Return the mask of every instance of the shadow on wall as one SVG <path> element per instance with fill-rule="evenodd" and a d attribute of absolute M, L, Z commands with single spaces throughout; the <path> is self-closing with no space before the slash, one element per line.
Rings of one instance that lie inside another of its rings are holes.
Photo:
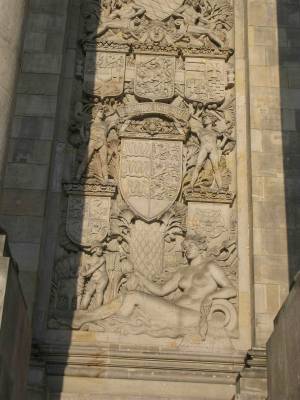
<path fill-rule="evenodd" d="M 34 314 L 33 344 L 28 386 L 28 399 L 37 398 L 46 399 L 49 390 L 53 399 L 60 398 L 60 394 L 63 390 L 63 378 L 73 373 L 66 370 L 69 358 L 72 354 L 71 342 L 72 338 L 72 323 L 75 312 L 85 312 L 91 304 L 96 306 L 97 301 L 102 303 L 100 286 L 103 282 L 99 266 L 103 258 L 101 241 L 105 236 L 99 238 L 99 222 L 96 215 L 89 214 L 94 210 L 107 209 L 107 218 L 109 218 L 109 203 L 112 187 L 107 187 L 103 199 L 104 204 L 99 204 L 99 181 L 108 179 L 103 163 L 107 150 L 100 142 L 103 134 L 103 122 L 100 114 L 93 111 L 97 108 L 98 98 L 82 91 L 82 81 L 83 71 L 82 66 L 78 65 L 72 84 L 72 104 L 67 105 L 63 104 L 58 105 L 58 112 L 56 117 L 58 142 L 62 141 L 60 129 L 64 132 L 62 151 L 65 157 L 64 163 L 63 179 L 60 198 L 51 192 L 51 183 L 49 189 L 44 241 L 40 257 L 41 261 Z M 85 53 L 87 45 L 81 39 L 91 33 L 90 29 L 94 30 L 99 18 L 99 2 L 82 2 L 71 3 L 69 10 L 69 19 L 72 20 L 72 13 L 79 15 L 81 10 L 87 25 L 74 27 L 78 36 L 77 59 Z M 89 82 L 93 87 L 95 79 L 94 72 L 96 68 L 95 51 L 91 51 L 89 59 Z M 50 182 L 55 181 L 55 168 L 56 156 L 54 151 L 51 162 L 52 169 Z M 75 70 L 75 62 L 68 52 L 68 42 L 64 57 L 64 65 L 71 61 Z M 51 372 L 45 370 L 45 360 L 51 352 Z M 69 126 L 59 126 L 61 120 L 65 121 L 69 117 Z M 97 129 L 92 130 L 90 125 L 97 119 Z M 66 108 L 71 107 L 70 116 L 66 115 Z M 75 348 L 76 354 L 81 354 L 80 346 Z M 65 96 L 61 95 L 61 102 L 65 101 Z M 71 35 L 70 26 L 67 35 Z M 52 382 L 48 382 L 49 375 Z"/>
<path fill-rule="evenodd" d="M 31 337 L 30 326 L 27 309 L 18 276 L 18 268 L 11 258 L 7 246 L 5 233 L 0 229 L 0 398 L 7 400 L 18 400 L 24 398 L 25 392 L 31 343 Z"/>
<path fill-rule="evenodd" d="M 287 222 L 288 250 L 289 276 L 291 283 L 295 275 L 300 269 L 300 159 L 300 2 L 297 0 L 277 0 L 277 6 L 278 32 L 279 52 L 281 103 L 281 115 L 283 152 L 284 174 L 286 214 Z"/>

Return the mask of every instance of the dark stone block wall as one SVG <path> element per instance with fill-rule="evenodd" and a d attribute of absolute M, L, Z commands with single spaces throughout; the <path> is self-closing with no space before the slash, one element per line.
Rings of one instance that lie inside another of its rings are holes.
<path fill-rule="evenodd" d="M 300 381 L 299 377 L 300 365 L 300 318 L 299 314 L 300 304 L 300 274 L 298 273 L 296 277 L 290 293 L 287 299 L 276 318 L 274 330 L 268 343 L 268 390 L 270 400 L 298 400 L 300 397 Z"/>

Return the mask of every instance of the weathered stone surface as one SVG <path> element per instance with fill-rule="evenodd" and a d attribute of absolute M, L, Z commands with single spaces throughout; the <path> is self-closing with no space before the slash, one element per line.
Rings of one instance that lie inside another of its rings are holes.
<path fill-rule="evenodd" d="M 28 32 L 25 37 L 24 42 L 24 50 L 28 52 L 34 51 L 41 52 L 45 51 L 46 45 L 47 36 L 45 33 L 37 32 Z"/>
<path fill-rule="evenodd" d="M 9 142 L 8 157 L 8 162 L 17 163 L 24 163 L 33 164 L 48 165 L 50 160 L 51 150 L 51 142 L 43 140 L 13 139 Z"/>
<path fill-rule="evenodd" d="M 299 344 L 300 320 L 299 316 L 300 296 L 300 275 L 298 274 L 295 279 L 293 286 L 289 295 L 276 318 L 274 330 L 268 342 L 268 381 L 269 395 L 272 400 L 287 399 L 295 400 L 299 398 L 300 394 L 299 377 L 300 348 Z"/>
<path fill-rule="evenodd" d="M 79 1 L 33 0 L 30 8 L 16 109 L 0 211 L 13 239 L 13 248 L 21 265 L 21 278 L 28 301 L 33 303 L 38 275 L 39 283 L 36 299 L 35 328 L 38 338 L 69 347 L 71 335 L 86 350 L 93 343 L 117 346 L 119 354 L 113 355 L 124 364 L 124 348 L 158 354 L 169 348 L 180 372 L 174 379 L 174 363 L 144 371 L 146 361 L 137 356 L 134 361 L 126 359 L 126 366 L 90 367 L 70 363 L 65 366 L 66 386 L 61 388 L 61 367 L 51 366 L 51 397 L 56 398 L 60 389 L 66 399 L 85 396 L 89 400 L 100 394 L 104 398 L 195 398 L 204 391 L 207 398 L 232 398 L 234 381 L 243 367 L 225 378 L 236 361 L 229 360 L 229 354 L 245 353 L 253 344 L 263 347 L 273 327 L 273 318 L 287 293 L 289 262 L 291 271 L 296 270 L 300 255 L 296 245 L 299 238 L 299 155 L 298 122 L 299 100 L 297 73 L 298 30 L 284 25 L 292 22 L 298 27 L 299 6 L 249 0 L 247 21 L 243 2 L 236 2 L 234 12 L 229 1 L 220 1 L 222 23 L 215 24 L 206 0 L 197 5 L 175 1 L 159 6 L 153 1 L 137 0 L 133 3 L 101 3 L 103 20 L 94 19 L 99 12 L 97 2 L 83 2 L 79 22 Z M 249 364 L 241 377 L 239 399 L 265 399 L 265 379 L 259 366 L 248 373 Z M 185 365 L 180 357 L 186 351 L 194 355 L 226 353 L 223 360 L 214 363 L 215 376 L 204 373 L 209 365 L 199 359 L 192 374 L 190 361 Z M 139 376 L 139 384 L 127 390 L 122 385 L 122 393 L 106 393 L 104 388 L 126 380 L 130 383 Z M 46 398 L 45 380 L 32 383 L 30 397 Z M 82 370 L 87 371 L 90 393 L 81 388 Z M 194 273 L 205 273 L 214 289 L 202 296 L 209 285 Z M 158 391 L 150 394 L 149 371 Z M 94 389 L 92 376 L 101 376 L 101 384 Z M 196 379 L 209 380 L 209 384 L 188 385 Z M 207 271 L 205 257 L 213 257 L 211 268 Z M 177 392 L 173 392 L 173 380 L 179 381 Z M 44 233 L 41 251 L 39 247 L 42 229 Z M 65 37 L 66 23 L 70 32 Z"/>
<path fill-rule="evenodd" d="M 4 399 L 13 400 L 18 400 L 24 398 L 25 394 L 31 342 L 29 320 L 25 303 L 19 281 L 17 267 L 12 261 L 6 251 L 1 250 L 0 257 L 0 348 L 1 352 L 0 369 L 0 397 Z M 1 234 L 1 240 L 3 241 L 5 235 Z"/>
<path fill-rule="evenodd" d="M 35 139 L 44 140 L 52 140 L 54 133 L 54 126 L 55 120 L 51 118 L 43 117 L 23 117 L 15 117 L 13 122 L 12 131 L 12 137 L 15 138 Z"/>
<path fill-rule="evenodd" d="M 50 73 L 57 74 L 60 72 L 62 60 L 62 56 L 60 54 L 42 53 L 43 54 L 37 53 L 25 53 L 23 57 L 22 70 L 23 72 L 32 73 Z"/>
<path fill-rule="evenodd" d="M 25 94 L 30 93 L 28 94 L 56 95 L 58 91 L 59 75 L 53 74 L 42 74 L 26 73 L 22 73 L 20 77 L 18 84 L 17 91 L 19 93 Z"/>
<path fill-rule="evenodd" d="M 55 114 L 57 100 L 56 96 L 27 95 L 23 94 L 19 94 L 17 98 L 16 109 L 16 115 L 21 116 L 36 116 L 53 117 Z"/>
<path fill-rule="evenodd" d="M 0 68 L 0 105 L 1 109 L 0 124 L 0 184 L 1 186 L 3 175 L 3 167 L 5 160 L 5 153 L 9 127 L 11 119 L 12 107 L 12 100 L 15 88 L 16 80 L 19 68 L 19 55 L 22 43 L 23 20 L 27 4 L 26 0 L 8 0 L 2 1 L 2 10 L 0 18 L 0 53 L 2 62 Z"/>
<path fill-rule="evenodd" d="M 48 170 L 46 166 L 42 165 L 21 163 L 11 163 L 7 165 L 6 175 L 4 182 L 4 187 L 12 189 L 15 188 L 25 189 L 42 190 L 46 189 L 47 185 L 47 176 Z"/>
<path fill-rule="evenodd" d="M 46 192 L 41 190 L 11 189 L 6 189 L 3 194 L 1 199 L 0 206 L 1 214 L 6 215 L 14 215 L 15 217 L 20 215 L 23 216 L 44 216 L 44 207 Z"/>
<path fill-rule="evenodd" d="M 8 235 L 12 242 L 39 243 L 41 238 L 42 228 L 42 218 L 38 217 L 20 216 L 17 218 L 14 216 L 0 216 L 0 224 L 6 227 Z"/>

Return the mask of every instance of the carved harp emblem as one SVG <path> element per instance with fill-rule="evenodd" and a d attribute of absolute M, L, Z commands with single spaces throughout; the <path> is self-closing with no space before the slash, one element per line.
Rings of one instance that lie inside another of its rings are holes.
<path fill-rule="evenodd" d="M 125 69 L 125 53 L 104 52 L 88 51 L 86 56 L 84 72 L 84 90 L 87 94 L 103 97 L 118 96 L 123 94 Z"/>
<path fill-rule="evenodd" d="M 68 204 L 66 228 L 67 234 L 70 240 L 79 245 L 84 246 L 90 246 L 95 241 L 102 241 L 107 235 L 109 228 L 110 204 L 110 198 L 108 197 L 73 195 L 69 195 L 68 200 Z"/>
<path fill-rule="evenodd" d="M 127 139 L 123 138 L 121 142 L 120 175 L 120 187 L 122 195 L 129 206 L 135 213 L 145 220 L 149 221 L 153 220 L 170 208 L 175 201 L 180 191 L 182 178 L 182 142 L 178 141 L 155 140 Z"/>
<path fill-rule="evenodd" d="M 225 66 L 225 61 L 222 59 L 207 59 L 187 57 L 185 63 L 185 97 L 193 101 L 201 102 L 205 104 L 210 103 L 218 103 L 224 100 L 225 96 L 226 81 Z"/>
<path fill-rule="evenodd" d="M 175 84 L 175 56 L 144 55 L 136 55 L 136 66 L 134 88 L 135 95 L 141 98 L 153 100 L 159 100 L 172 98 L 174 96 Z"/>

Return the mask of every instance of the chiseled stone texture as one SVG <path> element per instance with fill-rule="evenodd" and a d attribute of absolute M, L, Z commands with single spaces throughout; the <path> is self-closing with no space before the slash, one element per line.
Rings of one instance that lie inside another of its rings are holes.
<path fill-rule="evenodd" d="M 300 397 L 299 373 L 300 369 L 300 316 L 299 312 L 300 304 L 300 273 L 298 273 L 295 280 L 289 295 L 282 307 L 275 320 L 275 324 L 274 331 L 269 339 L 267 348 L 268 352 L 268 382 L 269 396 L 270 400 L 298 400 Z"/>
<path fill-rule="evenodd" d="M 216 400 L 218 399 L 227 400 L 232 400 L 235 391 L 234 386 L 227 386 L 220 384 L 213 385 L 206 383 L 202 383 L 171 381 L 150 381 L 134 379 L 101 379 L 89 378 L 88 390 L 86 386 L 86 378 L 80 378 L 66 377 L 62 384 L 58 378 L 54 376 L 49 379 L 49 385 L 55 392 L 55 387 L 63 386 L 63 394 L 54 393 L 50 395 L 50 400 L 95 400 L 100 397 L 101 399 L 108 400 L 170 400 Z"/>
<path fill-rule="evenodd" d="M 19 280 L 18 270 L 16 266 L 9 257 L 5 245 L 5 237 L 0 231 L 0 398 L 4 400 L 19 400 L 24 399 L 26 386 L 29 359 L 31 343 L 31 336 L 29 320 L 27 310 Z"/>
<path fill-rule="evenodd" d="M 47 194 L 51 157 L 57 119 L 58 92 L 60 83 L 64 87 L 64 77 L 66 68 L 63 61 L 67 64 L 65 53 L 65 33 L 68 20 L 68 0 L 32 0 L 29 5 L 23 38 L 23 55 L 21 59 L 21 68 L 14 101 L 15 105 L 15 113 L 11 126 L 10 135 L 7 146 L 6 165 L 3 180 L 3 189 L 0 199 L 0 223 L 8 232 L 11 250 L 19 265 L 21 282 L 28 306 L 31 313 L 36 290 L 36 286 L 40 249 L 43 227 L 45 223 L 45 205 Z M 0 22 L 3 15 L 9 21 L 14 21 L 14 27 L 22 26 L 18 18 L 22 8 L 19 4 L 24 2 L 13 0 L 9 2 L 13 9 L 9 15 L 1 13 Z M 9 26 L 9 30 L 5 32 L 8 41 L 13 32 L 13 26 Z M 9 63 L 1 63 L 6 66 L 7 72 L 13 73 L 13 68 L 9 67 Z M 64 96 L 64 89 L 60 89 L 60 96 Z M 8 81 L 8 74 L 6 79 L 1 77 L 1 82 Z M 0 27 L 0 40 L 2 40 L 2 32 Z M 0 103 L 2 103 L 0 92 Z"/>
<path fill-rule="evenodd" d="M 300 6 L 298 1 L 283 1 L 269 0 L 262 2 L 255 0 L 248 0 L 249 79 L 252 177 L 254 278 L 255 314 L 255 345 L 264 346 L 273 329 L 273 320 L 288 292 L 289 280 L 294 274 L 299 264 L 299 247 L 296 243 L 299 236 L 299 194 L 296 189 L 299 185 L 300 161 L 298 156 L 300 143 L 297 123 L 297 115 L 299 107 L 299 80 L 297 76 L 300 72 L 299 55 L 300 17 Z"/>
<path fill-rule="evenodd" d="M 27 7 L 28 0 L 0 0 L 0 6 L 1 10 L 0 17 L 0 54 L 1 58 L 0 73 L 0 106 L 1 110 L 0 121 L 0 188 L 3 174 L 2 168 L 5 162 L 5 153 L 9 126 L 11 121 L 11 116 L 14 100 L 14 96 L 16 80 L 19 70 L 19 63 L 20 51 L 22 43 L 23 22 Z"/>

